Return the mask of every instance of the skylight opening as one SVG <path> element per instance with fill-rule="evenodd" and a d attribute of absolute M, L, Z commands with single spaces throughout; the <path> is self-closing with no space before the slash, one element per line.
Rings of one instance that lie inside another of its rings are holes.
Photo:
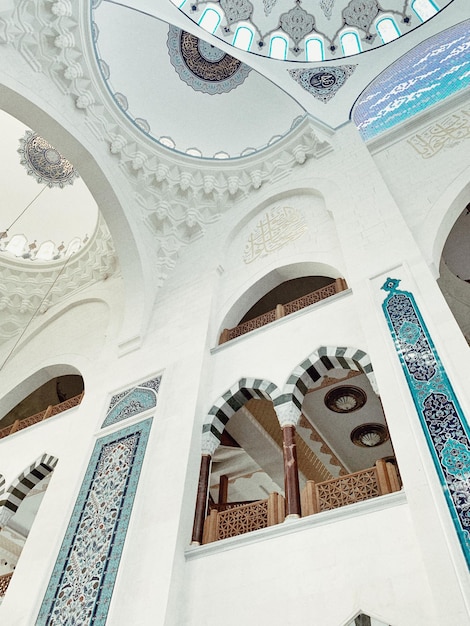
<path fill-rule="evenodd" d="M 324 48 L 323 41 L 318 38 L 311 38 L 306 41 L 305 45 L 306 55 L 306 60 L 311 62 L 324 60 Z"/>
<path fill-rule="evenodd" d="M 376 25 L 376 29 L 383 42 L 383 43 L 387 43 L 399 37 L 400 36 L 400 32 L 396 23 L 394 19 L 390 17 L 386 17 L 377 21 Z"/>
<path fill-rule="evenodd" d="M 217 29 L 221 21 L 221 15 L 216 9 L 212 8 L 206 8 L 201 17 L 198 24 L 207 31 L 213 34 Z"/>
<path fill-rule="evenodd" d="M 359 37 L 357 33 L 352 31 L 347 31 L 340 36 L 340 40 L 343 53 L 346 56 L 348 56 L 360 53 L 362 50 Z"/>
<path fill-rule="evenodd" d="M 81 247 L 82 243 L 80 239 L 80 238 L 77 237 L 73 239 L 72 240 L 69 244 L 66 252 L 66 256 L 69 256 L 73 254 L 78 251 Z"/>
<path fill-rule="evenodd" d="M 429 19 L 439 12 L 439 6 L 432 1 L 434 0 L 414 0 L 411 4 L 412 9 L 423 22 Z"/>
<path fill-rule="evenodd" d="M 288 43 L 285 37 L 278 35 L 274 35 L 276 36 L 271 37 L 270 43 L 269 56 L 276 59 L 285 60 L 287 59 Z"/>
<path fill-rule="evenodd" d="M 26 237 L 23 235 L 14 235 L 6 246 L 5 249 L 12 254 L 16 256 L 21 256 L 25 252 L 27 241 Z"/>
<path fill-rule="evenodd" d="M 236 47 L 243 50 L 249 51 L 253 42 L 254 34 L 253 30 L 249 26 L 242 25 L 237 28 L 235 34 L 232 44 Z"/>
<path fill-rule="evenodd" d="M 177 146 L 176 145 L 174 141 L 171 137 L 166 136 L 162 136 L 159 140 L 160 143 L 165 146 L 173 149 Z"/>
<path fill-rule="evenodd" d="M 186 154 L 193 156 L 200 157 L 202 156 L 201 150 L 200 150 L 197 148 L 189 148 L 186 150 Z"/>

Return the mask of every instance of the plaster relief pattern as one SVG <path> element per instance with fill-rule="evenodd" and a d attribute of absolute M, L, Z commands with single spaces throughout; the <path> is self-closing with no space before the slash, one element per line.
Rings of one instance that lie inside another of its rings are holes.
<path fill-rule="evenodd" d="M 35 626 L 55 626 L 77 624 L 92 624 L 103 626 L 106 621 L 143 460 L 152 420 L 148 419 L 138 424 L 102 438 L 96 442 L 46 593 Z"/>
<path fill-rule="evenodd" d="M 447 503 L 448 507 L 466 559 L 470 564 L 470 500 L 468 490 L 468 481 L 470 477 L 470 437 L 468 424 L 455 393 L 412 294 L 398 289 L 399 279 L 388 278 L 382 287 L 388 294 L 382 306 L 415 406 Z"/>
<path fill-rule="evenodd" d="M 300 238 L 308 229 L 304 215 L 300 210 L 289 207 L 274 207 L 264 214 L 250 234 L 244 250 L 243 259 L 245 264 L 251 263 L 257 259 L 262 258 L 282 248 L 292 242 Z"/>
<path fill-rule="evenodd" d="M 453 148 L 462 142 L 470 138 L 470 106 L 458 112 L 445 116 L 438 122 L 428 126 L 408 140 L 411 147 L 424 159 L 432 158 L 443 150 L 448 150 Z"/>

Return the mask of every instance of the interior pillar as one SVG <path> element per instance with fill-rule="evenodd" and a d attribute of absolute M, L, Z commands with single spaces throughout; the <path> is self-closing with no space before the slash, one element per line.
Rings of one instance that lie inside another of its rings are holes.
<path fill-rule="evenodd" d="M 285 487 L 286 509 L 286 518 L 300 517 L 301 513 L 300 492 L 298 470 L 296 442 L 295 439 L 296 429 L 294 425 L 287 425 L 282 427 L 283 438 L 284 473 Z"/>
<path fill-rule="evenodd" d="M 196 503 L 195 514 L 192 537 L 192 545 L 201 545 L 203 536 L 204 524 L 206 515 L 210 470 L 212 457 L 208 454 L 202 454 L 201 461 L 199 479 Z"/>

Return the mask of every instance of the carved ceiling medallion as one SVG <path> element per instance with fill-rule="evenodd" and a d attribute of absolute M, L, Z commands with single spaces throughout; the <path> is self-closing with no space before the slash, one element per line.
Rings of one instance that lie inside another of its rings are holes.
<path fill-rule="evenodd" d="M 71 163 L 66 159 L 50 144 L 36 133 L 30 131 L 26 131 L 25 136 L 20 139 L 20 147 L 18 151 L 22 156 L 20 163 L 25 166 L 28 174 L 33 176 L 39 184 L 45 184 L 50 187 L 57 187 L 62 188 L 67 185 L 72 185 L 78 174 Z"/>
<path fill-rule="evenodd" d="M 195 90 L 211 94 L 226 93 L 243 83 L 249 73 L 251 68 L 214 46 L 185 31 L 170 25 L 167 43 L 171 62 L 181 79 Z"/>
<path fill-rule="evenodd" d="M 367 395 L 363 390 L 357 387 L 347 385 L 333 388 L 325 396 L 324 403 L 329 409 L 337 413 L 350 413 L 356 411 L 364 406 L 367 400 Z"/>
<path fill-rule="evenodd" d="M 352 442 L 359 447 L 371 448 L 381 445 L 389 439 L 389 435 L 385 425 L 378 423 L 366 423 L 355 428 L 351 433 L 350 437 Z"/>

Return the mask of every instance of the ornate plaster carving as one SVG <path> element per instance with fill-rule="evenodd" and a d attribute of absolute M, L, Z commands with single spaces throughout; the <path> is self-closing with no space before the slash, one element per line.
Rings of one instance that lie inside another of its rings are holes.
<path fill-rule="evenodd" d="M 64 264 L 63 260 L 41 264 L 37 262 L 33 264 L 4 257 L 0 257 L 0 342 L 10 339 L 23 329 L 33 313 L 40 307 L 39 313 L 43 314 L 51 307 L 85 287 L 105 279 L 116 272 L 117 262 L 111 237 L 104 221 L 100 218 L 97 229 L 87 245 L 69 259 L 65 268 L 55 283 L 53 283 Z M 38 274 L 43 279 L 38 281 Z"/>

